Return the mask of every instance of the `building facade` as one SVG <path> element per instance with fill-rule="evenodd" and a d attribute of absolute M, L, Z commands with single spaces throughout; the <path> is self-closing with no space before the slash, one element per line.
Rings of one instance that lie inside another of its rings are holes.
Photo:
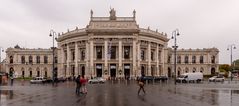
<path fill-rule="evenodd" d="M 18 45 L 13 48 L 8 48 L 6 51 L 7 56 L 6 60 L 7 62 L 6 67 L 7 73 L 12 74 L 12 72 L 15 76 L 16 77 L 52 77 L 52 49 L 34 49 L 20 48 Z M 55 61 L 56 63 L 56 60 Z"/>
<path fill-rule="evenodd" d="M 79 75 L 83 75 L 89 78 L 92 77 L 103 77 L 107 78 L 109 77 L 116 78 L 114 77 L 134 78 L 142 75 L 151 76 L 156 76 L 165 75 L 170 77 L 174 75 L 173 66 L 173 50 L 167 46 L 169 40 L 166 33 L 151 30 L 150 28 L 140 28 L 136 21 L 136 11 L 133 11 L 133 17 L 117 17 L 115 9 L 110 9 L 110 17 L 94 17 L 92 10 L 89 24 L 84 28 L 80 28 L 76 27 L 76 29 L 58 35 L 58 46 L 56 51 L 55 60 L 58 60 L 57 65 L 57 77 L 71 77 Z M 52 77 L 52 49 L 34 49 L 10 48 L 6 50 L 7 56 L 7 63 L 6 68 L 7 72 L 13 71 L 19 75 L 17 76 L 43 76 Z M 213 74 L 218 72 L 218 57 L 219 51 L 215 48 L 210 48 L 206 49 L 181 49 L 177 51 L 177 75 L 188 72 L 201 72 L 205 75 Z M 47 62 L 45 62 L 45 57 L 47 57 Z"/>

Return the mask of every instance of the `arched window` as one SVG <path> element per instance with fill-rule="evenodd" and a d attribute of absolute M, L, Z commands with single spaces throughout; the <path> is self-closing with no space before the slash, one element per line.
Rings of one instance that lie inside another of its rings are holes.
<path fill-rule="evenodd" d="M 40 77 L 40 70 L 38 66 L 36 70 L 37 72 L 37 77 Z"/>
<path fill-rule="evenodd" d="M 177 63 L 181 63 L 181 56 L 177 56 Z"/>
<path fill-rule="evenodd" d="M 13 56 L 10 56 L 10 64 L 14 63 L 13 62 Z"/>
<path fill-rule="evenodd" d="M 211 59 L 211 63 L 215 63 L 215 56 L 212 56 Z"/>
<path fill-rule="evenodd" d="M 200 56 L 200 63 L 202 64 L 204 60 L 204 57 L 202 56 Z"/>
<path fill-rule="evenodd" d="M 25 72 L 23 67 L 21 68 L 22 74 L 23 79 L 25 76 Z"/>
<path fill-rule="evenodd" d="M 37 56 L 36 59 L 38 64 L 40 64 L 40 56 Z"/>
<path fill-rule="evenodd" d="M 25 64 L 25 56 L 21 56 L 21 63 L 24 64 Z"/>
<path fill-rule="evenodd" d="M 192 56 L 192 63 L 196 63 L 196 56 Z"/>
<path fill-rule="evenodd" d="M 185 69 L 185 73 L 188 73 L 189 71 L 190 70 L 186 67 Z"/>
<path fill-rule="evenodd" d="M 200 69 L 201 74 L 202 72 L 203 74 L 204 69 L 202 66 Z"/>
<path fill-rule="evenodd" d="M 45 66 L 44 71 L 45 72 L 44 76 L 47 77 L 47 68 Z"/>
<path fill-rule="evenodd" d="M 33 60 L 32 56 L 29 56 L 29 64 L 32 64 L 33 62 Z"/>
<path fill-rule="evenodd" d="M 188 62 L 188 58 L 189 60 L 188 56 L 185 56 L 185 64 L 189 63 Z"/>
<path fill-rule="evenodd" d="M 48 57 L 46 56 L 44 56 L 44 63 L 47 64 L 48 62 Z"/>
<path fill-rule="evenodd" d="M 194 66 L 193 71 L 194 74 L 196 72 L 196 68 Z"/>

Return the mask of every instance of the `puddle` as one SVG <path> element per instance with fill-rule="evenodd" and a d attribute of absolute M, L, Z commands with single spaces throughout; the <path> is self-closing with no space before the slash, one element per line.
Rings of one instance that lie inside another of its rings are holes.
<path fill-rule="evenodd" d="M 2 103 L 6 101 L 7 100 L 13 99 L 13 90 L 0 90 L 0 102 Z"/>

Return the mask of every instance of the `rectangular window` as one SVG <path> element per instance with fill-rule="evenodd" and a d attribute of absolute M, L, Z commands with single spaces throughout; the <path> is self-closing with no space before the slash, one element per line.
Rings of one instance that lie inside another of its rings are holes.
<path fill-rule="evenodd" d="M 102 46 L 96 46 L 96 58 L 98 59 L 102 59 Z"/>

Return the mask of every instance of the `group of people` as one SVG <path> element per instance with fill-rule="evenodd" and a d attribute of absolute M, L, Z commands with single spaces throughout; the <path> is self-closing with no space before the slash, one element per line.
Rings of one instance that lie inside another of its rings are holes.
<path fill-rule="evenodd" d="M 77 95 L 82 94 L 87 94 L 87 90 L 86 85 L 87 81 L 84 77 L 84 76 L 77 75 L 79 76 L 75 79 L 76 85 L 76 93 Z"/>

